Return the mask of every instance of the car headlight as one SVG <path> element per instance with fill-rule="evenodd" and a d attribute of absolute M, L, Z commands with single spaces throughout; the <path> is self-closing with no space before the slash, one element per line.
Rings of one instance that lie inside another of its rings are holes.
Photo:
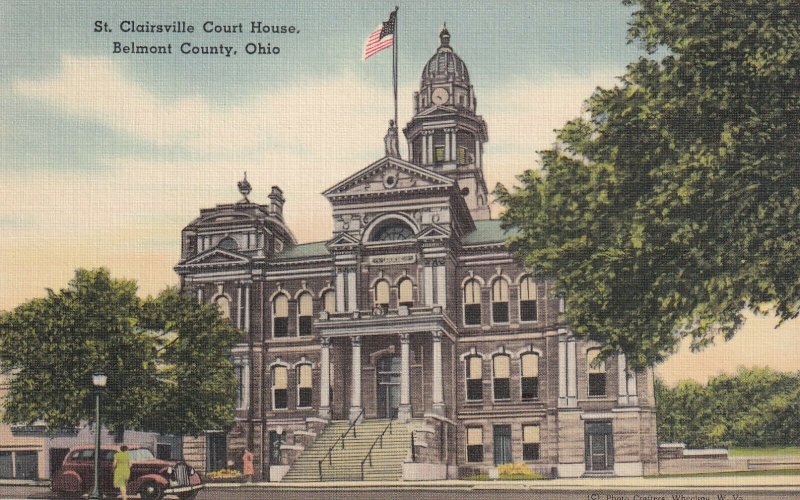
<path fill-rule="evenodd" d="M 194 469 L 190 467 L 189 469 L 189 473 L 190 475 L 194 475 L 195 474 L 195 470 Z"/>
<path fill-rule="evenodd" d="M 172 467 L 168 467 L 166 471 L 166 472 L 168 475 L 172 475 L 174 471 Z"/>

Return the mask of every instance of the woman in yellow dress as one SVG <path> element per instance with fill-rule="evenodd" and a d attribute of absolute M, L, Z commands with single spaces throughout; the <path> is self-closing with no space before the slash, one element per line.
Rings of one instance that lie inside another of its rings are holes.
<path fill-rule="evenodd" d="M 114 475 L 113 484 L 115 488 L 119 488 L 122 496 L 122 500 L 127 500 L 127 490 L 126 492 L 127 483 L 130 477 L 130 457 L 127 446 L 122 445 L 117 453 L 115 453 L 112 466 L 113 466 Z"/>

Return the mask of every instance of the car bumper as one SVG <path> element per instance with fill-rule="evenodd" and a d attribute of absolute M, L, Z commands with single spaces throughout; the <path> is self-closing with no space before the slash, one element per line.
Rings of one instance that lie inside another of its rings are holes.
<path fill-rule="evenodd" d="M 170 487 L 164 490 L 164 493 L 169 494 L 177 494 L 190 492 L 199 490 L 204 488 L 205 484 L 197 484 L 199 485 L 194 485 L 179 487 Z"/>

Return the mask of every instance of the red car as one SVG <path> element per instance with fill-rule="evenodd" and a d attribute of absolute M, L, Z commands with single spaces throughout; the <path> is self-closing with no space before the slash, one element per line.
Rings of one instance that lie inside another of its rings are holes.
<path fill-rule="evenodd" d="M 203 486 L 200 476 L 184 462 L 177 462 L 156 459 L 149 448 L 130 444 L 127 449 L 131 460 L 131 473 L 127 489 L 128 495 L 139 495 L 144 500 L 159 500 L 165 495 L 175 495 L 184 500 L 193 499 Z M 91 492 L 94 482 L 94 446 L 86 445 L 71 449 L 58 472 L 51 481 L 51 490 L 65 497 L 77 497 Z M 113 474 L 112 465 L 114 454 L 119 450 L 119 446 L 102 445 L 100 453 L 100 489 L 102 494 L 117 497 L 118 491 L 113 485 Z"/>

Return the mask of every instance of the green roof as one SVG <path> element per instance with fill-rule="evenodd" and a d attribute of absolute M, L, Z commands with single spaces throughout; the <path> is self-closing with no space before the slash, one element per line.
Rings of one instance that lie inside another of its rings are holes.
<path fill-rule="evenodd" d="M 327 241 L 321 241 L 296 245 L 286 249 L 281 253 L 275 256 L 275 260 L 286 260 L 329 256 L 330 254 L 326 246 Z"/>
<path fill-rule="evenodd" d="M 482 244 L 501 243 L 517 233 L 517 229 L 504 230 L 501 226 L 501 220 L 479 220 L 475 222 L 476 229 L 464 237 L 463 242 L 464 245 L 475 245 Z"/>

